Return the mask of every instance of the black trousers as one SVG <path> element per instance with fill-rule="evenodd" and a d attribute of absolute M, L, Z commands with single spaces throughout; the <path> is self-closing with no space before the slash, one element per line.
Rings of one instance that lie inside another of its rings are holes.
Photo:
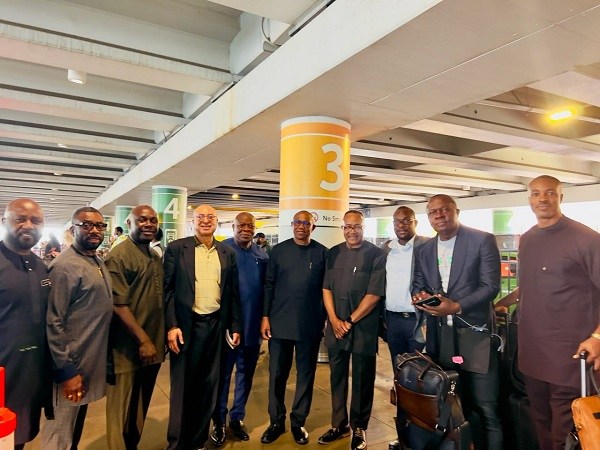
<path fill-rule="evenodd" d="M 332 395 L 332 427 L 341 428 L 349 424 L 353 429 L 358 428 L 367 429 L 371 413 L 373 402 L 376 367 L 376 355 L 365 355 L 342 350 L 333 350 L 328 351 L 330 363 L 330 380 Z M 348 395 L 350 358 L 352 362 L 352 395 L 350 405 L 350 416 L 349 420 L 346 404 Z"/>
<path fill-rule="evenodd" d="M 268 410 L 271 423 L 284 423 L 286 417 L 285 394 L 287 382 L 292 364 L 294 349 L 296 356 L 296 368 L 297 372 L 296 389 L 290 417 L 291 426 L 298 427 L 303 426 L 310 411 L 320 341 L 320 336 L 316 336 L 310 339 L 302 340 L 294 340 L 271 338 L 269 342 L 269 352 L 270 356 L 269 367 L 269 401 Z"/>
<path fill-rule="evenodd" d="M 207 441 L 211 415 L 214 410 L 217 398 L 223 336 L 221 323 L 216 313 L 207 319 L 193 321 L 189 343 L 185 342 L 185 351 L 178 354 L 170 353 L 171 390 L 169 423 L 167 437 L 169 450 L 186 450 L 204 447 L 205 442 Z"/>

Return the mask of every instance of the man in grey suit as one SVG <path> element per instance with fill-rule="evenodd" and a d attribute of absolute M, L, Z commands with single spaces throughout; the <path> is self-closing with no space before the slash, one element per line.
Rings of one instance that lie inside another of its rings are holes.
<path fill-rule="evenodd" d="M 53 361 L 54 384 L 53 389 L 54 420 L 47 420 L 42 432 L 42 447 L 46 449 L 67 450 L 77 446 L 82 429 L 76 429 L 76 424 L 83 426 L 88 404 L 105 396 L 106 388 L 106 362 L 108 334 L 113 308 L 110 277 L 102 260 L 96 256 L 96 250 L 103 241 L 107 225 L 99 211 L 91 207 L 83 207 L 74 212 L 70 232 L 74 235 L 74 243 L 50 263 L 50 279 L 53 287 L 49 297 L 46 326 L 49 346 Z"/>
<path fill-rule="evenodd" d="M 398 240 L 388 240 L 381 246 L 386 254 L 386 283 L 385 316 L 386 337 L 393 367 L 396 355 L 407 352 L 422 351 L 424 347 L 425 337 L 421 329 L 426 316 L 412 305 L 411 291 L 413 278 L 414 257 L 417 250 L 423 243 L 427 242 L 429 238 L 416 235 L 417 222 L 414 211 L 406 206 L 401 206 L 394 212 L 393 221 L 394 231 Z"/>
<path fill-rule="evenodd" d="M 480 339 L 490 341 L 492 302 L 500 289 L 500 257 L 495 238 L 492 234 L 461 225 L 458 219 L 460 211 L 452 198 L 446 195 L 434 195 L 427 204 L 428 219 L 438 235 L 421 246 L 416 255 L 413 288 L 415 302 L 429 296 L 428 292 L 435 293 L 441 303 L 437 306 L 418 306 L 429 315 L 427 322 L 427 352 L 435 358 L 440 356 L 440 334 L 452 327 L 461 328 L 476 328 L 482 331 Z M 489 351 L 489 366 L 484 374 L 457 367 L 462 388 L 461 393 L 466 406 L 480 415 L 483 429 L 483 443 L 476 441 L 476 449 L 502 450 L 502 433 L 498 411 L 498 361 L 495 347 Z M 461 364 L 474 359 L 476 355 L 463 352 L 455 361 Z"/>
<path fill-rule="evenodd" d="M 170 359 L 171 393 L 168 432 L 168 450 L 185 450 L 203 448 L 208 438 L 209 421 L 216 405 L 220 367 L 222 360 L 222 346 L 229 330 L 229 341 L 234 348 L 240 343 L 241 324 L 241 309 L 239 297 L 238 274 L 235 251 L 229 246 L 215 240 L 213 235 L 217 226 L 217 213 L 210 205 L 201 205 L 194 210 L 195 236 L 179 239 L 168 244 L 164 258 L 165 272 L 165 318 Z"/>

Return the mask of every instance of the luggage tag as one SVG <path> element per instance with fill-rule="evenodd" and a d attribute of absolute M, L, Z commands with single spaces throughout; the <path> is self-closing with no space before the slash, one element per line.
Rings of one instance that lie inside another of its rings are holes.
<path fill-rule="evenodd" d="M 452 357 L 452 362 L 456 364 L 462 364 L 464 361 L 463 357 L 459 355 L 456 355 Z"/>

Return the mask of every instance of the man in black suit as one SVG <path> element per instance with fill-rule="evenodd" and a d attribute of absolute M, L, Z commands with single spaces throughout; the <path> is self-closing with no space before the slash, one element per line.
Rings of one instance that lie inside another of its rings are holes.
<path fill-rule="evenodd" d="M 213 236 L 217 226 L 217 214 L 210 205 L 200 205 L 194 212 L 195 236 L 177 240 L 169 244 L 164 257 L 165 271 L 165 319 L 170 357 L 171 392 L 168 434 L 168 450 L 186 450 L 203 448 L 207 439 L 211 414 L 215 408 L 223 342 L 229 329 L 231 346 L 237 346 L 240 341 L 240 309 L 237 266 L 235 252 L 232 248 L 215 240 Z"/>
<path fill-rule="evenodd" d="M 286 410 L 284 400 L 287 382 L 292 364 L 292 359 L 295 351 L 297 372 L 296 389 L 290 418 L 292 435 L 299 445 L 307 445 L 309 438 L 304 426 L 310 410 L 320 341 L 325 321 L 325 315 L 322 300 L 322 288 L 327 248 L 310 237 L 315 226 L 312 214 L 307 211 L 300 211 L 295 214 L 291 224 L 294 237 L 275 246 L 272 251 L 267 268 L 261 330 L 263 338 L 269 341 L 269 401 L 268 410 L 270 418 L 270 425 L 261 437 L 261 443 L 273 443 L 285 430 Z"/>
<path fill-rule="evenodd" d="M 477 327 L 482 330 L 481 338 L 490 341 L 491 317 L 491 305 L 500 288 L 500 257 L 494 235 L 462 225 L 458 221 L 459 211 L 455 201 L 447 195 L 434 195 L 427 204 L 427 213 L 431 225 L 438 234 L 419 248 L 415 261 L 413 289 L 415 302 L 428 296 L 427 291 L 435 293 L 441 302 L 438 306 L 418 306 L 421 310 L 429 314 L 427 322 L 427 352 L 435 358 L 440 356 L 440 335 L 446 330 Z M 459 364 L 455 367 L 459 373 L 464 403 L 478 413 L 482 419 L 483 441 L 476 447 L 491 450 L 502 450 L 502 433 L 498 411 L 498 362 L 496 350 L 492 344 L 489 356 L 489 366 L 484 374 L 465 369 Z M 476 356 L 465 352 L 460 355 L 466 364 Z"/>

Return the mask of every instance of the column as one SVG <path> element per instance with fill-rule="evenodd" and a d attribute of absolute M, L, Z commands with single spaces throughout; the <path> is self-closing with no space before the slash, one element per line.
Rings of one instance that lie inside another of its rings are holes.
<path fill-rule="evenodd" d="M 292 237 L 293 233 L 290 225 L 294 214 L 300 210 L 306 210 L 312 213 L 315 218 L 317 227 L 312 236 L 316 240 L 329 247 L 337 244 L 343 241 L 343 234 L 340 227 L 343 223 L 343 214 L 348 210 L 349 200 L 350 135 L 351 127 L 349 123 L 338 119 L 320 116 L 294 118 L 283 122 L 281 126 L 281 149 L 279 242 Z"/>
<path fill-rule="evenodd" d="M 117 205 L 115 209 L 114 222 L 112 225 L 113 229 L 111 229 L 111 235 L 115 227 L 119 226 L 123 228 L 123 234 L 128 236 L 129 232 L 129 228 L 126 221 L 129 215 L 133 208 L 132 206 Z"/>
<path fill-rule="evenodd" d="M 110 242 L 110 238 L 112 235 L 114 228 L 114 220 L 113 216 L 103 215 L 104 219 L 104 222 L 107 223 L 107 228 L 104 234 L 104 237 L 103 242 L 100 247 L 101 248 L 110 248 L 111 244 Z"/>
<path fill-rule="evenodd" d="M 152 206 L 158 214 L 160 225 L 163 231 L 163 238 L 161 242 L 164 247 L 174 240 L 181 238 L 185 236 L 185 232 L 187 208 L 187 188 L 183 187 L 158 185 L 152 187 Z"/>

